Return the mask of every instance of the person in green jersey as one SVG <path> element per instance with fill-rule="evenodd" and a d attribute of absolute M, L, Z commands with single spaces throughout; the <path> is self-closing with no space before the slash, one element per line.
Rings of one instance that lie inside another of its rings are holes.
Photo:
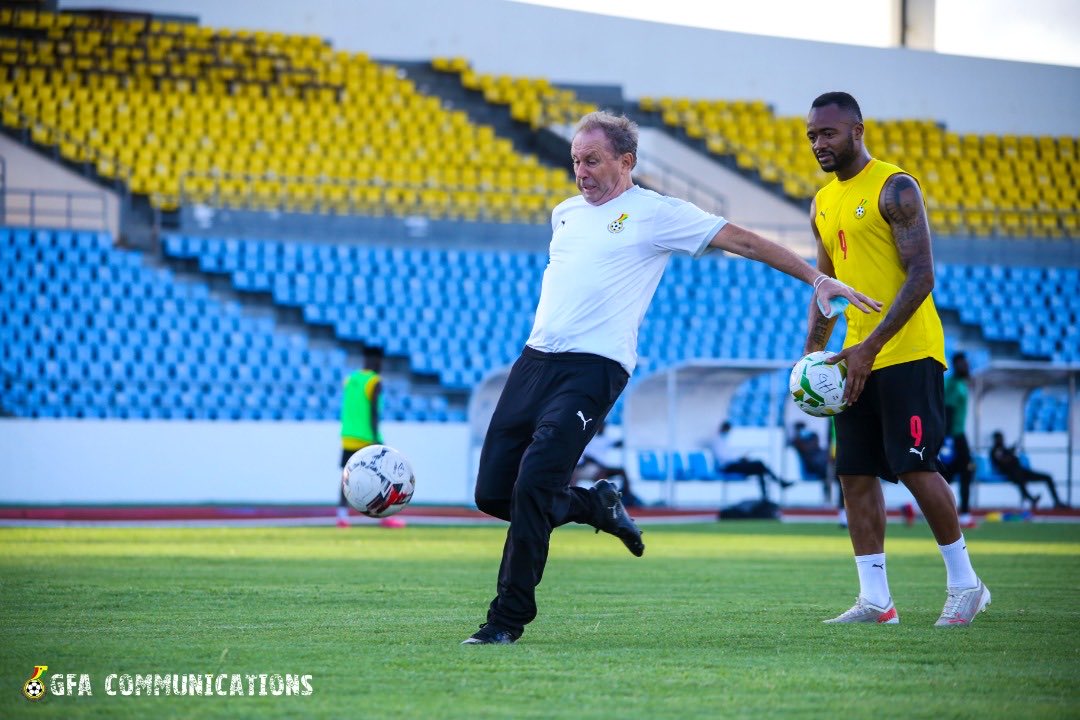
<path fill-rule="evenodd" d="M 946 428 L 946 444 L 951 452 L 944 463 L 945 471 L 942 476 L 950 483 L 957 479 L 959 485 L 959 520 L 963 528 L 975 528 L 970 512 L 970 493 L 974 472 L 974 465 L 965 431 L 968 406 L 970 370 L 965 353 L 957 352 L 952 355 L 952 372 L 945 380 L 944 385 Z"/>
<path fill-rule="evenodd" d="M 382 394 L 381 372 L 382 354 L 376 351 L 369 351 L 365 356 L 364 368 L 351 373 L 345 380 L 341 410 L 341 438 L 342 450 L 340 464 L 343 469 L 351 456 L 362 448 L 383 442 L 379 424 Z M 339 490 L 339 501 L 337 513 L 337 526 L 344 528 L 349 527 L 348 507 L 342 486 Z M 405 527 L 405 520 L 392 516 L 380 520 L 380 526 L 392 528 Z"/>

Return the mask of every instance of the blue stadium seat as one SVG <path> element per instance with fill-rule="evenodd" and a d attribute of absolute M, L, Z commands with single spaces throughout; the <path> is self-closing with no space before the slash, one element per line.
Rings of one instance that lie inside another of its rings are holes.
<path fill-rule="evenodd" d="M 667 480 L 667 465 L 666 458 L 662 455 L 652 450 L 642 450 L 638 452 L 639 470 L 640 476 L 642 480 L 650 481 Z"/>
<path fill-rule="evenodd" d="M 715 464 L 711 454 L 704 451 L 693 451 L 688 453 L 687 457 L 688 465 L 688 476 L 694 479 L 701 480 L 708 480 L 725 479 L 722 475 L 717 473 L 715 469 Z"/>
<path fill-rule="evenodd" d="M 86 383 L 136 376 L 152 383 L 162 381 L 157 370 L 133 369 L 135 365 L 157 364 L 172 380 L 194 383 L 235 377 L 254 384 L 257 396 L 299 366 L 326 367 L 298 379 L 322 399 L 303 413 L 325 414 L 338 389 L 323 376 L 344 371 L 345 356 L 309 353 L 305 339 L 280 334 L 271 322 L 252 322 L 236 304 L 213 300 L 205 283 L 178 282 L 169 271 L 147 267 L 139 254 L 113 248 L 109 234 L 0 228 L 0 257 L 13 268 L 14 283 L 0 279 L 0 330 L 19 340 L 24 326 L 49 331 L 47 350 L 62 349 Z M 492 369 L 513 361 L 528 333 L 546 254 L 339 244 L 319 244 L 189 236 L 176 233 L 163 238 L 167 257 L 191 257 L 213 273 L 235 268 L 231 278 L 237 290 L 270 292 L 275 305 L 302 307 L 306 323 L 330 323 L 340 339 L 359 340 L 411 359 L 417 372 L 436 373 L 446 388 L 467 388 Z M 697 261 L 675 257 L 641 332 L 639 376 L 694 356 L 787 357 L 796 354 L 805 334 L 798 317 L 748 319 L 754 308 L 770 299 L 800 303 L 806 294 L 800 283 L 738 258 Z M 985 338 L 1018 342 L 1024 355 L 1062 360 L 1080 355 L 1080 304 L 1064 290 L 1080 286 L 1076 270 L 940 264 L 939 306 L 958 311 L 965 322 L 981 327 Z M 738 390 L 732 401 L 743 423 L 764 425 L 774 414 L 756 384 L 753 390 Z M 1050 397 L 1024 410 L 1025 427 L 1054 428 L 1064 424 L 1063 399 Z M 1029 317 L 1014 303 L 1015 287 L 1033 284 L 1044 290 L 1048 317 Z M 427 419 L 450 417 L 462 411 L 420 402 L 409 411 Z M 6 368 L 23 369 L 6 336 L 0 336 L 0 360 Z M 111 353 L 112 347 L 161 347 L 152 355 Z M 682 475 L 702 474 L 689 455 L 682 458 Z M 54 290 L 50 281 L 60 269 L 71 282 Z M 843 327 L 838 325 L 829 344 L 835 350 L 842 341 Z M 81 329 L 75 340 L 55 327 Z M 485 328 L 484 343 L 477 343 L 475 327 Z M 79 353 L 85 347 L 101 347 L 98 355 Z M 91 403 L 80 386 L 80 403 Z M 16 400 L 3 397 L 6 411 Z M 35 356 L 38 370 L 46 358 Z M 1000 295 L 987 297 L 987 287 Z"/>

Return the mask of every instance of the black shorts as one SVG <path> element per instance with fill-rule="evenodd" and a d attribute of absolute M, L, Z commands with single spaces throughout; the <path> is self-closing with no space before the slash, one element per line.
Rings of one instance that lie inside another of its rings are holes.
<path fill-rule="evenodd" d="M 837 444 L 836 475 L 873 475 L 896 483 L 900 474 L 918 471 L 943 471 L 937 458 L 945 435 L 943 366 L 932 357 L 875 370 L 871 373 L 857 403 L 835 417 Z"/>

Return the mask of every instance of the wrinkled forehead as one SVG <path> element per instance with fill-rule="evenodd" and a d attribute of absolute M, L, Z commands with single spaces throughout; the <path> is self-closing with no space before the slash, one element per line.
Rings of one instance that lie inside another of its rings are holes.
<path fill-rule="evenodd" d="M 580 157 L 594 152 L 606 155 L 611 155 L 614 151 L 611 143 L 607 136 L 602 129 L 596 128 L 580 132 L 574 137 L 571 146 L 571 153 L 576 156 Z"/>

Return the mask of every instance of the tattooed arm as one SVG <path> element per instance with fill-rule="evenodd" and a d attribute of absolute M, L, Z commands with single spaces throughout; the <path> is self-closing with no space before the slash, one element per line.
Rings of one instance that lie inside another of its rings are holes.
<path fill-rule="evenodd" d="M 819 310 L 815 300 L 812 296 L 808 313 L 808 335 L 804 348 L 804 354 L 824 349 L 831 335 L 839 316 L 827 318 Z M 816 241 L 817 251 L 817 268 L 819 272 L 835 278 L 835 270 L 830 257 L 825 249 L 815 222 L 816 212 L 816 198 L 811 204 L 810 213 L 811 229 Z"/>
<path fill-rule="evenodd" d="M 866 340 L 874 342 L 878 350 L 904 326 L 931 293 L 935 283 L 930 231 L 919 186 L 911 176 L 904 174 L 895 174 L 886 181 L 879 198 L 879 208 L 883 217 L 890 224 L 894 241 L 899 253 L 900 262 L 906 276 L 886 316 Z"/>
<path fill-rule="evenodd" d="M 903 328 L 934 288 L 934 270 L 929 227 L 919 186 L 910 175 L 896 173 L 885 182 L 879 198 L 879 210 L 890 226 L 905 278 L 888 312 L 871 334 L 860 343 L 846 349 L 840 356 L 847 360 L 848 372 L 845 394 L 850 403 L 855 402 L 860 394 L 878 353 L 885 344 Z"/>

